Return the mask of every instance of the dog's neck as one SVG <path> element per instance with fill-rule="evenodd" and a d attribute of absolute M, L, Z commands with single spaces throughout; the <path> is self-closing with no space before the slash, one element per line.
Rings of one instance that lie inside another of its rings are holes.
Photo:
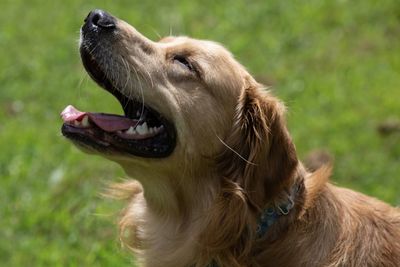
<path fill-rule="evenodd" d="M 218 178 L 215 173 L 214 176 L 208 169 L 208 173 L 202 171 L 186 173 L 184 170 L 180 173 L 166 171 L 164 172 L 152 172 L 151 169 L 146 169 L 143 173 L 139 173 L 136 168 L 131 171 L 129 168 L 125 168 L 126 173 L 131 177 L 137 179 L 142 185 L 147 207 L 155 216 L 175 218 L 177 220 L 187 219 L 192 215 L 189 213 L 196 213 L 208 208 L 211 204 L 207 202 L 215 198 L 219 189 Z"/>

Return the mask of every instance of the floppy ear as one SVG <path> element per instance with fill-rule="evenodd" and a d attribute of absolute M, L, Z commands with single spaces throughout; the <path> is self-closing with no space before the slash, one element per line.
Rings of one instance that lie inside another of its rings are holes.
<path fill-rule="evenodd" d="M 298 162 L 295 148 L 287 130 L 284 117 L 285 107 L 280 101 L 261 88 L 262 87 L 254 82 L 242 92 L 239 100 L 232 130 L 226 138 L 224 142 L 226 146 L 222 153 L 218 156 L 218 166 L 223 176 L 236 183 L 242 188 L 252 203 L 259 207 L 270 201 L 283 190 L 291 185 L 292 181 Z"/>
<path fill-rule="evenodd" d="M 221 266 L 251 266 L 253 257 L 249 256 L 256 239 L 255 230 L 258 219 L 257 214 L 268 202 L 280 197 L 280 193 L 289 187 L 293 182 L 298 162 L 295 149 L 285 125 L 284 116 L 285 106 L 277 99 L 261 89 L 259 85 L 254 82 L 243 91 L 238 103 L 233 125 L 227 137 L 222 141 L 225 147 L 217 158 L 218 169 L 222 175 L 221 190 L 212 209 L 209 211 L 206 226 L 201 238 L 206 255 L 203 255 L 205 259 L 213 258 Z"/>

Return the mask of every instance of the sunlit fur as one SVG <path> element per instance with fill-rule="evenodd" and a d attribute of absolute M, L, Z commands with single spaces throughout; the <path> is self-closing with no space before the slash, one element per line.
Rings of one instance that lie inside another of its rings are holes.
<path fill-rule="evenodd" d="M 125 22 L 118 21 L 116 34 L 109 40 L 100 40 L 97 48 L 92 51 L 94 57 L 99 60 L 111 81 L 127 96 L 141 100 L 162 114 L 175 125 L 177 132 L 177 145 L 172 155 L 164 159 L 146 159 L 138 157 L 106 156 L 119 163 L 133 180 L 113 186 L 111 192 L 129 201 L 120 221 L 121 239 L 126 246 L 134 251 L 140 263 L 144 266 L 156 267 L 205 266 L 213 259 L 221 266 L 400 266 L 400 214 L 399 210 L 377 200 L 352 191 L 334 186 L 328 183 L 331 167 L 323 167 L 313 173 L 307 171 L 297 157 L 295 148 L 286 127 L 284 105 L 268 91 L 255 81 L 251 76 L 231 55 L 225 48 L 213 42 L 203 41 L 182 37 L 168 37 L 156 43 L 148 40 Z M 255 234 L 258 219 L 262 210 L 268 206 L 276 206 L 285 201 L 293 185 L 299 187 L 294 207 L 287 216 L 282 216 L 268 231 L 265 237 L 257 238 Z M 186 55 L 198 69 L 198 75 L 194 74 L 173 59 L 174 54 Z"/>

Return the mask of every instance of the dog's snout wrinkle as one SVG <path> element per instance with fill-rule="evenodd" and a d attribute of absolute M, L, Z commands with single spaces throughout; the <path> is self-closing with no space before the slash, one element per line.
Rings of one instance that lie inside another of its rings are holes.
<path fill-rule="evenodd" d="M 84 22 L 89 25 L 93 27 L 96 27 L 104 29 L 112 29 L 116 28 L 116 20 L 113 16 L 106 12 L 102 10 L 98 9 L 91 11 L 85 19 Z"/>

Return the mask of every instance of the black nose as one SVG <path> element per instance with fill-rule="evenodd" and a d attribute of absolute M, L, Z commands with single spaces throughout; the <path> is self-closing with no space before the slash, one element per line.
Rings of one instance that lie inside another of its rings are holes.
<path fill-rule="evenodd" d="M 114 29 L 116 26 L 116 20 L 113 16 L 106 12 L 102 10 L 97 9 L 90 12 L 84 21 L 86 25 L 87 23 L 91 26 L 97 27 L 105 29 Z"/>

